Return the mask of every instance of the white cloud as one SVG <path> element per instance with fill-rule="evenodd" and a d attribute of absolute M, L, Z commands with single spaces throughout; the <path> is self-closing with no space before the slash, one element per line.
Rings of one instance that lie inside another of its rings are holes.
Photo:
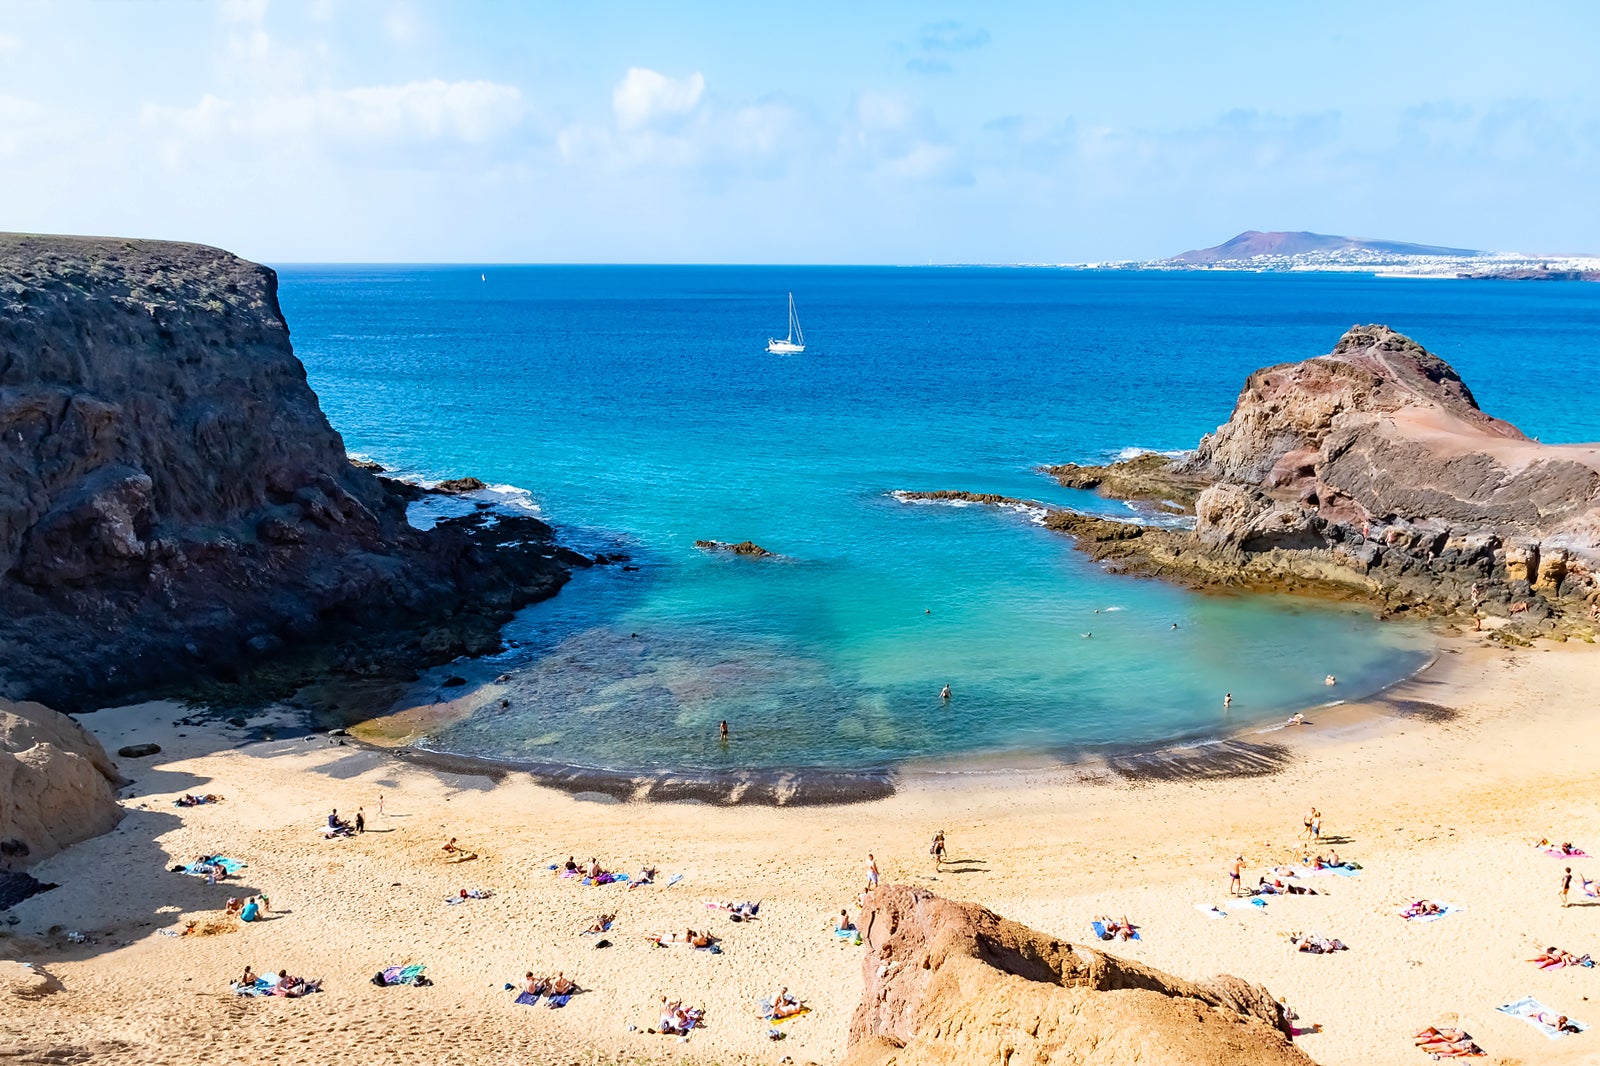
<path fill-rule="evenodd" d="M 481 144 L 509 131 L 520 122 L 525 108 L 518 88 L 486 81 L 445 82 L 437 79 L 390 86 L 360 87 L 235 101 L 208 94 L 192 107 L 180 108 L 146 105 L 140 117 L 144 127 L 185 140 L 233 137 L 261 140 L 280 147 L 309 137 L 342 144 L 361 143 L 446 142 Z"/>
<path fill-rule="evenodd" d="M 0 52 L 2 52 L 21 49 L 21 40 L 12 34 L 0 33 Z"/>
<path fill-rule="evenodd" d="M 219 14 L 224 21 L 259 25 L 264 20 L 270 0 L 220 0 L 218 7 Z"/>
<path fill-rule="evenodd" d="M 705 91 L 705 79 L 699 72 L 680 78 L 674 78 L 646 68 L 633 67 L 614 88 L 612 96 L 613 111 L 618 125 L 624 129 L 634 129 L 646 126 L 660 119 L 682 117 L 694 111 L 699 104 Z"/>

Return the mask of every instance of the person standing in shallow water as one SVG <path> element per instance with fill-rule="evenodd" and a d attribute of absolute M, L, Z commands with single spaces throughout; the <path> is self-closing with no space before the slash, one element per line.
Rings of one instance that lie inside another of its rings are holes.
<path fill-rule="evenodd" d="M 722 743 L 727 743 L 729 739 L 729 728 L 726 719 L 720 721 L 719 732 L 719 738 Z"/>
<path fill-rule="evenodd" d="M 952 697 L 951 686 L 946 682 L 941 691 L 940 696 L 943 701 L 949 701 Z"/>
<path fill-rule="evenodd" d="M 1225 694 L 1224 703 L 1224 711 L 1230 710 L 1233 699 L 1231 692 Z"/>

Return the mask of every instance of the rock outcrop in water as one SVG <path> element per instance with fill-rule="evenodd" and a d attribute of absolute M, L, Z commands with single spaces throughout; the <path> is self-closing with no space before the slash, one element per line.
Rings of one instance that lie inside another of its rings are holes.
<path fill-rule="evenodd" d="M 99 742 L 72 719 L 40 705 L 0 700 L 0 871 L 20 869 L 49 856 L 74 843 L 103 833 L 115 826 L 123 813 L 114 796 L 121 779 Z"/>
<path fill-rule="evenodd" d="M 1119 569 L 1203 585 L 1295 591 L 1362 599 L 1392 610 L 1486 617 L 1512 631 L 1541 632 L 1567 625 L 1592 631 L 1600 595 L 1600 445 L 1544 445 L 1481 410 L 1461 377 L 1444 360 L 1385 326 L 1355 326 L 1328 355 L 1259 370 L 1246 381 L 1231 417 L 1182 461 L 1151 455 L 1104 467 L 1047 467 L 1064 485 L 1194 513 L 1193 531 L 1114 522 L 1052 508 L 1045 524 L 1076 536 L 1085 551 Z"/>
<path fill-rule="evenodd" d="M 463 518 L 420 533 L 404 521 L 409 490 L 350 463 L 293 353 L 273 271 L 212 248 L 167 242 L 0 234 L 0 696 L 44 698 L 67 709 L 204 676 L 228 678 L 290 652 L 313 651 L 316 669 L 375 675 L 499 647 L 498 628 L 519 605 L 553 594 L 568 576 L 546 525 L 532 519 Z"/>
<path fill-rule="evenodd" d="M 1053 1066 L 1091 1062 L 1113 1066 L 1154 1063 L 1184 1063 L 1199 1066 L 1308 1066 L 1312 1061 L 1291 1044 L 1280 1009 L 1266 989 L 1229 975 L 1193 983 L 1089 947 L 1064 942 L 1002 918 L 978 905 L 948 901 L 908 886 L 886 886 L 871 894 L 861 925 L 867 946 L 863 969 L 865 988 L 850 1025 L 846 1066 L 955 1066 L 968 1063 L 1025 1063 Z"/>

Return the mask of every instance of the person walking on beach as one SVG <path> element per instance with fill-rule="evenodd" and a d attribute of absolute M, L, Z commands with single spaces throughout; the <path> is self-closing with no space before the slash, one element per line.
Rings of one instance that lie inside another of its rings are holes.
<path fill-rule="evenodd" d="M 1566 867 L 1561 883 L 1560 894 L 1561 903 L 1564 908 L 1568 906 L 1568 896 L 1572 879 L 1572 871 L 1571 867 Z"/>
<path fill-rule="evenodd" d="M 364 833 L 365 827 L 365 822 L 363 808 L 359 807 L 354 820 L 355 831 L 359 834 Z"/>
<path fill-rule="evenodd" d="M 1311 821 L 1309 827 L 1311 842 L 1320 841 L 1321 816 L 1320 811 L 1313 807 L 1311 811 Z"/>
<path fill-rule="evenodd" d="M 935 857 L 935 867 L 936 873 L 940 871 L 946 854 L 945 835 L 941 829 L 935 836 L 929 852 Z"/>
<path fill-rule="evenodd" d="M 1245 861 L 1240 853 L 1235 859 L 1229 870 L 1230 881 L 1229 886 L 1230 895 L 1239 895 L 1241 888 L 1241 879 Z"/>
<path fill-rule="evenodd" d="M 384 796 L 381 792 L 378 798 L 377 810 L 380 816 L 384 816 Z"/>
<path fill-rule="evenodd" d="M 1315 807 L 1310 807 L 1305 813 L 1302 818 L 1303 830 L 1307 843 L 1310 844 L 1313 839 L 1313 827 L 1318 818 L 1318 813 Z"/>
<path fill-rule="evenodd" d="M 868 858 L 868 891 L 874 890 L 878 885 L 880 877 L 880 873 L 874 857 L 870 852 Z"/>

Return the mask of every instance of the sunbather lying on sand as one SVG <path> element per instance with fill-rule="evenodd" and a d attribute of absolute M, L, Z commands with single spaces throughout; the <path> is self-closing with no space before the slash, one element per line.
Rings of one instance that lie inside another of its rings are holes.
<path fill-rule="evenodd" d="M 658 872 L 658 868 L 648 867 L 644 867 L 639 873 L 628 885 L 630 891 L 634 888 L 644 885 L 653 884 L 656 876 Z"/>
<path fill-rule="evenodd" d="M 1445 912 L 1440 904 L 1430 900 L 1418 900 L 1409 905 L 1402 913 L 1406 918 L 1434 915 L 1439 915 Z"/>
<path fill-rule="evenodd" d="M 644 938 L 660 945 L 668 943 L 686 943 L 698 948 L 704 948 L 709 947 L 717 942 L 718 938 L 708 932 L 698 932 L 690 928 L 681 936 L 677 934 L 661 934 L 649 935 Z"/>
<path fill-rule="evenodd" d="M 1442 1058 L 1451 1057 L 1465 1057 L 1485 1054 L 1463 1029 L 1455 1028 L 1438 1029 L 1429 1026 L 1415 1034 L 1414 1042 L 1417 1047 L 1425 1052 Z"/>
<path fill-rule="evenodd" d="M 1577 1026 L 1571 1023 L 1567 1016 L 1548 1011 L 1539 1011 L 1528 1016 L 1541 1024 L 1555 1029 L 1559 1032 L 1581 1032 Z"/>
<path fill-rule="evenodd" d="M 599 914 L 596 918 L 584 932 L 586 934 L 597 934 L 609 931 L 616 917 L 615 913 L 608 914 Z"/>
<path fill-rule="evenodd" d="M 1540 965 L 1541 969 L 1554 969 L 1566 966 L 1579 966 L 1587 964 L 1591 959 L 1589 955 L 1578 956 L 1554 946 L 1551 946 L 1529 961 Z"/>
<path fill-rule="evenodd" d="M 1314 895 L 1318 894 L 1316 890 L 1308 887 L 1292 884 L 1287 884 L 1281 880 L 1267 881 L 1266 877 L 1260 877 L 1255 894 L 1281 894 Z"/>
<path fill-rule="evenodd" d="M 1119 921 L 1108 916 L 1098 916 L 1092 921 L 1102 923 L 1105 932 L 1100 939 L 1109 941 L 1113 939 L 1124 941 L 1134 938 L 1135 933 L 1134 927 L 1128 921 L 1125 916 Z"/>
<path fill-rule="evenodd" d="M 219 803 L 225 798 L 215 794 L 205 794 L 201 795 L 185 794 L 181 799 L 174 801 L 175 805 L 182 807 L 190 807 L 212 803 Z"/>
<path fill-rule="evenodd" d="M 708 906 L 717 909 L 731 912 L 734 920 L 749 920 L 757 917 L 762 901 L 741 901 L 739 902 L 708 902 Z"/>

